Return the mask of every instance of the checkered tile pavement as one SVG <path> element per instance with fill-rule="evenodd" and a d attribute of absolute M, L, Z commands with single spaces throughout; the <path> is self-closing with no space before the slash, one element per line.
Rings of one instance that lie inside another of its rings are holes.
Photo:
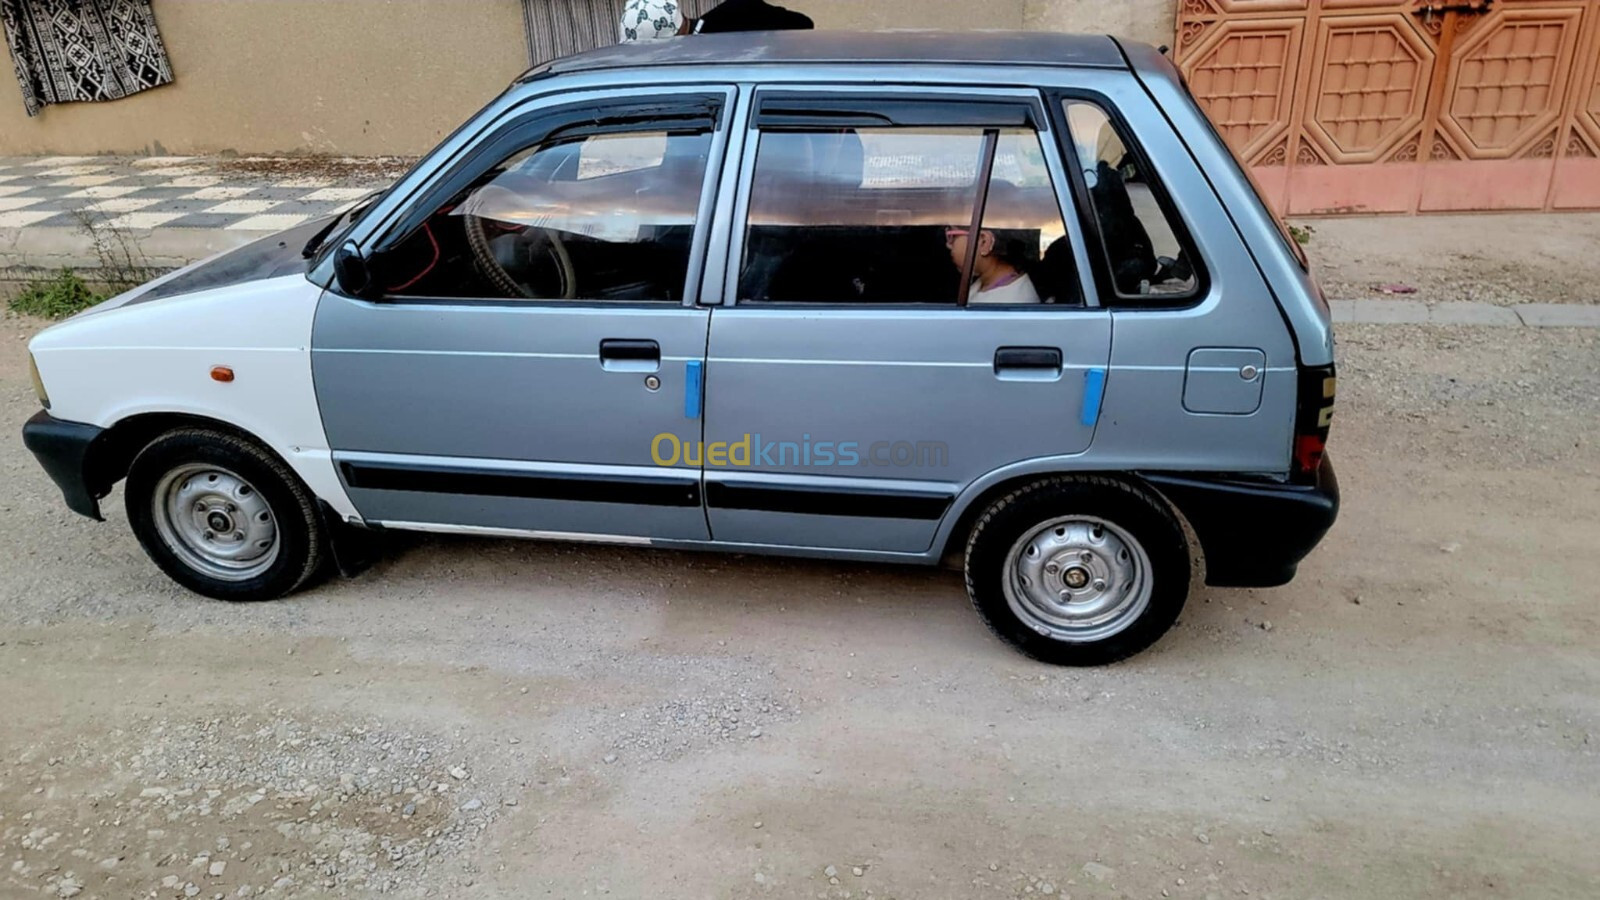
<path fill-rule="evenodd" d="M 251 174 L 241 161 L 194 157 L 113 158 L 109 157 L 0 157 L 0 229 L 45 226 L 79 227 L 86 212 L 95 224 L 134 230 L 181 228 L 276 232 L 327 214 L 389 183 L 382 175 L 358 174 L 342 177 Z M 293 171 L 293 163 L 263 168 Z"/>

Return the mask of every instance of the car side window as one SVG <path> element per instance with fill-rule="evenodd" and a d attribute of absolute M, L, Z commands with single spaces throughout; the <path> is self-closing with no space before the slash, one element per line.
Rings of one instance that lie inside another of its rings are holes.
<path fill-rule="evenodd" d="M 975 208 L 985 201 L 967 304 L 1025 305 L 1044 302 L 1078 304 L 1081 296 L 1063 219 L 1038 133 L 1030 128 L 936 127 L 910 126 L 762 130 L 758 139 L 738 293 L 740 303 L 914 304 L 957 305 Z"/>
<path fill-rule="evenodd" d="M 417 232 L 385 256 L 384 277 L 389 296 L 544 301 L 682 302 L 693 237 L 713 137 L 706 131 L 682 133 L 649 130 L 553 138 L 508 157 L 434 212 Z"/>
<path fill-rule="evenodd" d="M 1077 161 L 1083 174 L 1117 295 L 1126 298 L 1170 298 L 1193 294 L 1198 286 L 1194 252 L 1154 184 L 1154 176 L 1130 148 L 1130 142 L 1103 108 L 1085 100 L 1067 99 L 1064 108 Z"/>

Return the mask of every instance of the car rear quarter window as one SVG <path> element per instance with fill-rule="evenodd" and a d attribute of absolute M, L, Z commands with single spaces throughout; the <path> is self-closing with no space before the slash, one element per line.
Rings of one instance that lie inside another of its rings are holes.
<path fill-rule="evenodd" d="M 1081 171 L 1116 295 L 1121 298 L 1163 305 L 1194 296 L 1199 288 L 1197 257 L 1153 172 L 1122 128 L 1102 106 L 1089 101 L 1073 98 L 1064 101 L 1066 119 L 1071 138 L 1073 162 Z"/>

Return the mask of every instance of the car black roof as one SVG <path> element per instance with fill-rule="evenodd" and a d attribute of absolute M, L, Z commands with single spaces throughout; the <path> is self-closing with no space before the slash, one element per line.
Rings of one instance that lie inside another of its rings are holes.
<path fill-rule="evenodd" d="M 1038 32 L 970 31 L 965 32 L 913 31 L 857 32 L 832 30 L 759 32 L 685 36 L 665 40 L 620 44 L 563 58 L 532 70 L 523 78 L 624 68 L 700 65 L 791 64 L 963 64 L 1067 66 L 1126 69 L 1129 65 L 1116 41 L 1105 35 L 1078 35 Z"/>

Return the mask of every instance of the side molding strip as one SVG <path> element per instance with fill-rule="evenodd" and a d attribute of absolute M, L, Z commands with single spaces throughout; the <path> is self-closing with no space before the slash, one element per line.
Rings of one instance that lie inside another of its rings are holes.
<path fill-rule="evenodd" d="M 954 500 L 954 495 L 929 492 L 876 492 L 841 490 L 818 490 L 809 488 L 738 485 L 708 480 L 706 487 L 707 507 L 713 509 L 755 511 L 860 518 L 879 518 L 936 521 L 942 518 Z"/>
<path fill-rule="evenodd" d="M 558 500 L 689 508 L 701 507 L 701 492 L 697 476 L 673 476 L 651 477 L 519 473 L 458 467 L 411 466 L 345 461 L 339 464 L 347 486 L 352 489 L 376 490 L 549 500 Z"/>

